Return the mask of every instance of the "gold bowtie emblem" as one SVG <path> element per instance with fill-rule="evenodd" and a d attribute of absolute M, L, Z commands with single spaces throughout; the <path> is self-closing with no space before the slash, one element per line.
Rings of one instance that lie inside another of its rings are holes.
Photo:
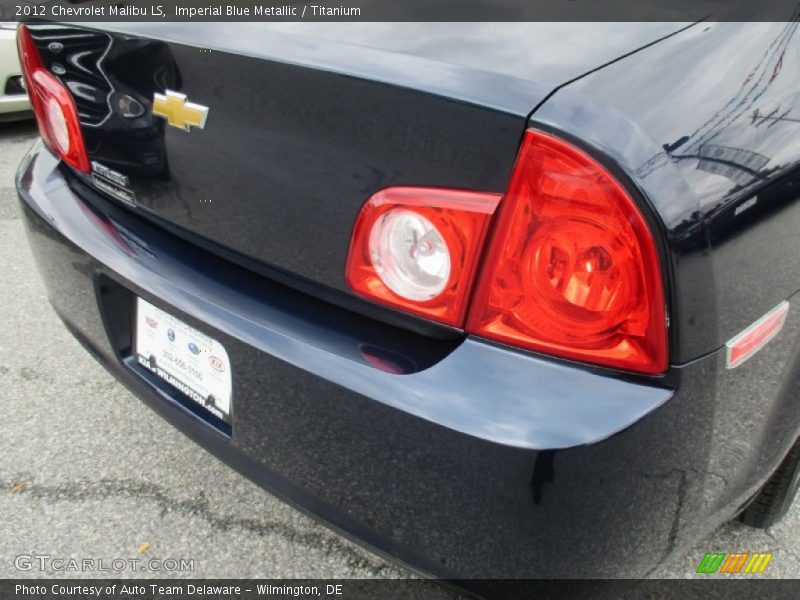
<path fill-rule="evenodd" d="M 170 126 L 181 128 L 188 132 L 193 125 L 203 130 L 208 114 L 209 108 L 195 103 L 187 102 L 187 95 L 167 90 L 165 94 L 155 93 L 152 109 L 153 115 L 165 118 Z"/>

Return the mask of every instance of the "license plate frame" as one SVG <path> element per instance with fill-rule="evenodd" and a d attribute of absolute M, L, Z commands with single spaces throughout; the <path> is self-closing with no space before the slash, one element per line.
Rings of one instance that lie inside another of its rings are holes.
<path fill-rule="evenodd" d="M 135 301 L 132 336 L 132 355 L 138 365 L 167 384 L 169 388 L 188 400 L 195 409 L 200 408 L 230 426 L 232 422 L 232 377 L 230 361 L 226 349 L 217 340 L 182 320 L 137 296 Z"/>

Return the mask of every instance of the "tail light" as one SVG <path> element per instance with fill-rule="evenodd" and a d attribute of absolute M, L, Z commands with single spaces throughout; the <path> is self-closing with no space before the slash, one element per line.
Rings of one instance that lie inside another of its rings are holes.
<path fill-rule="evenodd" d="M 493 195 L 414 188 L 384 190 L 369 200 L 362 210 L 353 235 L 347 272 L 348 284 L 362 295 L 466 330 L 481 337 L 569 359 L 648 374 L 664 373 L 667 366 L 666 310 L 659 258 L 651 231 L 633 199 L 605 168 L 578 148 L 550 135 L 529 129 L 525 135 L 507 194 L 503 198 L 479 274 L 474 276 L 489 219 L 498 201 Z"/>
<path fill-rule="evenodd" d="M 396 187 L 380 191 L 369 199 L 358 215 L 347 262 L 346 277 L 351 288 L 365 297 L 450 325 L 461 326 L 465 318 L 468 300 L 490 219 L 502 195 L 496 194 L 434 188 Z"/>
<path fill-rule="evenodd" d="M 54 76 L 46 70 L 28 28 L 24 25 L 19 27 L 17 36 L 19 55 L 28 92 L 42 137 L 47 145 L 68 164 L 81 172 L 90 172 L 90 165 L 81 133 L 77 110 L 73 99 L 67 88 Z"/>
<path fill-rule="evenodd" d="M 508 191 L 501 208 L 467 322 L 467 329 L 476 335 L 570 359 L 650 374 L 662 373 L 667 367 L 665 304 L 658 255 L 650 229 L 632 198 L 607 170 L 582 151 L 555 137 L 531 130 L 526 133 Z"/>

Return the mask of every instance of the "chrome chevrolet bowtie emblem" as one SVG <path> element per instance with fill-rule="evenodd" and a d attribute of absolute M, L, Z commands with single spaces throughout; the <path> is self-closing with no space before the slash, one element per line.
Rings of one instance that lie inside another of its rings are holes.
<path fill-rule="evenodd" d="M 155 93 L 152 110 L 153 115 L 165 118 L 170 126 L 181 128 L 188 132 L 192 126 L 203 129 L 208 115 L 209 108 L 195 103 L 187 102 L 187 95 L 167 90 L 165 94 Z"/>

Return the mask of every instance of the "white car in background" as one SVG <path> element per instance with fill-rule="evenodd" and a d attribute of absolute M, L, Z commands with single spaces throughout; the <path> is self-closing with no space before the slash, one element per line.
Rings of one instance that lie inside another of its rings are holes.
<path fill-rule="evenodd" d="M 8 121 L 32 117 L 31 106 L 24 85 L 18 58 L 16 39 L 17 22 L 0 22 L 0 122 Z"/>

